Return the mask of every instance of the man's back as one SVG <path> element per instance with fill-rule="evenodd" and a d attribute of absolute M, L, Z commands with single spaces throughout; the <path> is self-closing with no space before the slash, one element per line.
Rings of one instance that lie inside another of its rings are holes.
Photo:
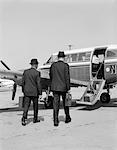
<path fill-rule="evenodd" d="M 38 96 L 40 89 L 40 72 L 39 72 L 35 69 L 34 68 L 30 68 L 30 69 L 25 70 L 23 76 L 23 91 L 26 96 Z"/>
<path fill-rule="evenodd" d="M 69 66 L 66 62 L 65 64 L 64 62 L 59 60 L 58 62 L 53 63 L 50 69 L 51 86 L 51 90 L 54 91 L 60 91 L 65 92 L 69 90 L 70 88 L 70 79 L 69 70 Z"/>

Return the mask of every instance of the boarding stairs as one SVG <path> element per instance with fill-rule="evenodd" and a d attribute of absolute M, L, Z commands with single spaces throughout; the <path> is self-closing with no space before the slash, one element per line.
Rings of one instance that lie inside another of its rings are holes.
<path fill-rule="evenodd" d="M 80 100 L 78 101 L 77 99 L 76 103 L 81 104 L 89 105 L 93 105 L 99 100 L 102 93 L 103 89 L 105 85 L 105 81 L 102 76 L 102 79 L 98 79 L 99 73 L 100 69 L 101 70 L 103 63 L 99 66 L 99 68 L 95 74 L 96 74 L 88 84 L 85 91 L 84 92 Z"/>
<path fill-rule="evenodd" d="M 95 78 L 91 80 L 87 86 L 86 89 L 83 94 L 80 100 L 77 100 L 76 103 L 78 104 L 93 105 L 99 100 L 101 93 L 102 95 L 102 91 L 103 89 L 105 84 L 105 80 L 103 79 L 97 79 Z"/>

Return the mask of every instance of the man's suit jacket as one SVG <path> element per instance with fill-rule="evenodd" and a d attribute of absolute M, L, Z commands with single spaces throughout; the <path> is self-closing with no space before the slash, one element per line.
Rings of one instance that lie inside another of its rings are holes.
<path fill-rule="evenodd" d="M 25 96 L 33 96 L 37 97 L 42 94 L 40 80 L 40 72 L 38 71 L 34 68 L 30 68 L 30 69 L 25 70 L 23 74 L 22 83 L 22 90 Z"/>
<path fill-rule="evenodd" d="M 69 66 L 68 64 L 64 62 L 59 60 L 59 61 L 53 63 L 50 68 L 50 72 L 51 86 L 51 91 L 55 91 L 66 92 L 69 90 L 70 90 L 70 79 Z"/>

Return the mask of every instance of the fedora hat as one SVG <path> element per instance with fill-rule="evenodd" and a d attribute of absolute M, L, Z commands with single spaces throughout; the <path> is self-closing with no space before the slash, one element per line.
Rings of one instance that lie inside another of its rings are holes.
<path fill-rule="evenodd" d="M 63 57 L 65 57 L 64 51 L 59 51 L 58 56 L 58 58 Z"/>
<path fill-rule="evenodd" d="M 33 65 L 34 64 L 38 64 L 38 60 L 36 59 L 31 59 L 31 60 L 30 64 Z"/>

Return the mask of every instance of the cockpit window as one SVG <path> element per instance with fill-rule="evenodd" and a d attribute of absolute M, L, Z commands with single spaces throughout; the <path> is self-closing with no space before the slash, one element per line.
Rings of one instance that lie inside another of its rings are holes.
<path fill-rule="evenodd" d="M 51 64 L 52 62 L 52 58 L 51 56 L 45 64 Z"/>
<path fill-rule="evenodd" d="M 45 64 L 52 64 L 52 63 L 57 61 L 58 59 L 57 55 L 52 55 Z"/>
<path fill-rule="evenodd" d="M 116 57 L 117 59 L 117 49 L 111 49 L 113 50 L 108 50 L 107 53 L 107 58 L 115 58 Z"/>
<path fill-rule="evenodd" d="M 53 55 L 52 58 L 52 62 L 56 62 L 58 60 L 58 56 L 57 55 Z"/>

